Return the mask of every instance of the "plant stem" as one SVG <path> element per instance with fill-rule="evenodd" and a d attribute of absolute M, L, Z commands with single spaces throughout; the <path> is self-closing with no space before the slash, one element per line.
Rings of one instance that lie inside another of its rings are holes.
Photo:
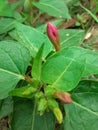
<path fill-rule="evenodd" d="M 40 16 L 41 14 L 41 12 L 38 13 L 38 14 L 34 19 L 32 23 L 33 25 L 35 23 Z"/>
<path fill-rule="evenodd" d="M 78 5 L 85 10 L 98 24 L 98 19 L 91 11 L 86 8 L 81 4 Z"/>

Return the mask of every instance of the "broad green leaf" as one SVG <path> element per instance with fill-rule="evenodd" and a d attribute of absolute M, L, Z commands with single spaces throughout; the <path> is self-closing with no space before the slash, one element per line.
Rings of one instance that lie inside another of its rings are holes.
<path fill-rule="evenodd" d="M 9 31 L 14 28 L 14 26 L 15 22 L 17 21 L 11 18 L 2 18 L 0 21 L 0 34 L 4 33 L 8 33 L 6 32 Z"/>
<path fill-rule="evenodd" d="M 26 69 L 29 63 L 30 59 L 30 55 L 28 51 L 25 47 L 18 43 L 14 41 L 1 41 L 0 44 L 0 99 L 2 99 L 8 96 L 8 93 L 13 89 L 14 89 L 19 80 L 21 80 L 25 78 L 24 76 L 26 71 Z"/>
<path fill-rule="evenodd" d="M 0 41 L 3 40 L 4 40 L 5 34 L 1 34 L 3 35 L 0 35 Z"/>
<path fill-rule="evenodd" d="M 78 47 L 69 47 L 71 48 L 66 48 L 55 54 L 49 58 L 48 59 L 43 65 L 42 70 L 42 81 L 43 81 L 47 83 L 56 89 L 67 91 L 69 91 L 73 89 L 78 83 L 81 79 L 81 77 L 86 76 L 93 74 L 98 74 L 98 64 L 97 60 L 98 58 L 98 54 L 89 50 Z"/>
<path fill-rule="evenodd" d="M 18 38 L 16 30 L 13 30 L 8 33 L 11 38 L 17 41 L 18 41 Z"/>
<path fill-rule="evenodd" d="M 73 103 L 69 105 L 65 105 L 66 117 L 65 115 L 64 124 L 64 130 L 97 130 L 98 126 L 98 83 L 88 82 L 88 86 L 86 81 L 86 85 L 84 81 L 80 87 L 80 92 L 78 87 L 78 91 L 76 90 L 72 95 Z M 95 87 L 97 91 L 94 91 Z M 93 90 L 92 87 L 92 83 L 93 85 Z M 82 92 L 81 90 L 82 88 Z"/>
<path fill-rule="evenodd" d="M 36 105 L 34 105 L 34 102 L 30 100 L 18 99 L 20 100 L 16 100 L 14 104 L 14 110 L 12 120 L 11 126 L 11 130 L 54 130 L 54 125 L 55 125 L 54 121 L 55 123 L 54 116 L 51 114 L 53 113 L 47 112 L 43 114 L 45 115 L 40 116 L 39 113 L 36 112 Z"/>
<path fill-rule="evenodd" d="M 64 0 L 59 0 L 61 1 L 57 0 L 51 0 L 53 1 L 47 0 L 48 1 L 44 0 L 40 0 L 39 2 L 33 2 L 33 5 L 40 9 L 42 11 L 47 13 L 52 16 L 60 18 L 64 18 L 69 19 L 70 18 L 70 14 L 69 14 L 67 6 Z"/>
<path fill-rule="evenodd" d="M 92 74 L 98 74 L 98 62 L 97 61 L 98 57 L 98 53 L 96 52 L 94 52 L 90 50 L 79 47 L 73 47 L 75 46 L 67 48 L 66 48 L 62 50 L 60 50 L 62 51 L 58 54 L 66 56 L 67 58 L 67 56 L 71 58 L 73 57 L 77 58 L 76 59 L 80 64 L 84 62 L 85 59 L 85 68 L 83 74 L 83 76 L 88 76 Z"/>
<path fill-rule="evenodd" d="M 67 57 L 71 57 L 69 58 L 75 57 L 76 59 L 80 64 L 84 62 L 85 59 L 85 68 L 83 74 L 83 76 L 88 76 L 94 74 L 98 74 L 98 53 L 96 52 L 94 52 L 90 50 L 79 47 L 71 47 L 69 48 L 66 49 L 66 48 L 61 51 L 60 54 L 66 56 Z"/>
<path fill-rule="evenodd" d="M 81 78 L 82 74 L 84 70 L 84 62 L 82 62 L 82 63 L 77 60 L 77 57 L 74 56 L 74 50 L 70 55 L 66 53 L 69 53 L 67 52 L 66 51 L 68 50 L 66 49 L 64 50 L 65 54 L 61 54 L 61 52 L 58 53 L 54 55 L 47 60 L 45 64 L 43 64 L 42 71 L 42 81 L 46 82 L 47 83 L 56 89 L 67 91 L 69 91 L 73 89 L 77 85 Z M 81 58 L 80 56 L 79 58 Z"/>
<path fill-rule="evenodd" d="M 13 109 L 13 101 L 11 97 L 9 97 L 3 100 L 0 100 L 0 119 L 5 117 L 12 113 Z"/>
<path fill-rule="evenodd" d="M 11 5 L 12 4 L 9 4 L 7 0 L 0 0 L 0 16 L 3 16 L 14 17 L 14 13 L 16 13 L 12 10 Z"/>
<path fill-rule="evenodd" d="M 17 7 L 23 4 L 24 0 L 18 1 L 12 4 L 8 3 L 8 0 L 0 0 L 0 16 L 13 17 L 13 18 L 17 16 L 14 16 L 18 14 L 17 13 L 15 10 Z"/>
<path fill-rule="evenodd" d="M 81 93 L 89 92 L 98 93 L 98 86 L 97 88 L 98 84 L 97 79 L 94 81 L 95 80 L 90 80 L 86 79 L 88 80 L 81 80 L 77 87 L 78 88 L 74 88 L 76 89 L 71 92 L 74 93 L 72 92 L 78 93 L 83 92 Z"/>
<path fill-rule="evenodd" d="M 72 29 L 67 29 L 65 30 L 61 30 L 59 31 L 60 35 L 60 39 L 61 47 L 62 49 L 66 47 L 75 46 L 81 44 L 84 36 L 84 30 Z"/>
<path fill-rule="evenodd" d="M 16 20 L 21 23 L 25 21 L 25 17 L 24 19 L 21 14 L 19 12 L 15 12 L 14 16 L 15 20 Z"/>
<path fill-rule="evenodd" d="M 43 57 L 47 56 L 48 53 L 52 50 L 52 46 L 51 43 L 46 36 L 47 35 L 42 34 L 41 32 L 36 29 L 32 27 L 17 23 L 16 26 L 16 32 L 18 36 L 17 37 L 19 38 L 17 38 L 19 42 L 25 46 L 27 48 L 28 48 L 32 56 L 34 57 L 38 51 L 38 50 L 41 46 L 44 42 L 45 44 L 43 52 Z"/>
<path fill-rule="evenodd" d="M 33 78 L 39 81 L 40 81 L 41 71 L 42 57 L 44 46 L 44 45 L 43 43 L 39 50 L 34 59 L 31 72 Z"/>
<path fill-rule="evenodd" d="M 7 31 L 9 31 L 13 29 L 14 27 L 15 29 L 15 24 L 16 20 L 11 18 L 1 18 L 0 21 L 0 34 L 7 33 Z M 18 16 L 17 21 L 22 22 L 25 20 L 20 16 L 19 18 L 18 12 L 16 16 L 17 18 Z"/>

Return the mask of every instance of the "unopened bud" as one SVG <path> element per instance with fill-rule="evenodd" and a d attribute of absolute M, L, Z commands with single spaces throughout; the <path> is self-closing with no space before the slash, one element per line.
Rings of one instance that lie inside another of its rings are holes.
<path fill-rule="evenodd" d="M 48 37 L 54 46 L 57 52 L 58 51 L 60 50 L 60 42 L 59 33 L 57 27 L 50 23 L 48 23 L 47 26 L 47 33 Z"/>
<path fill-rule="evenodd" d="M 53 109 L 53 112 L 59 124 L 61 124 L 63 120 L 63 116 L 61 111 L 59 107 L 57 107 Z"/>
<path fill-rule="evenodd" d="M 72 103 L 72 100 L 70 94 L 66 92 L 62 92 L 56 91 L 55 93 L 54 91 L 54 96 L 62 101 L 63 103 L 68 104 Z"/>
<path fill-rule="evenodd" d="M 38 102 L 38 110 L 40 113 L 40 115 L 44 115 L 43 114 L 47 108 L 47 100 L 45 98 L 41 98 Z"/>
<path fill-rule="evenodd" d="M 52 111 L 56 118 L 59 124 L 61 124 L 63 120 L 63 116 L 62 112 L 59 107 L 59 105 L 57 101 L 53 99 L 49 99 L 48 102 L 48 106 Z"/>
<path fill-rule="evenodd" d="M 36 88 L 30 87 L 29 87 L 24 91 L 23 91 L 22 95 L 25 96 L 29 96 L 35 93 L 36 92 Z"/>

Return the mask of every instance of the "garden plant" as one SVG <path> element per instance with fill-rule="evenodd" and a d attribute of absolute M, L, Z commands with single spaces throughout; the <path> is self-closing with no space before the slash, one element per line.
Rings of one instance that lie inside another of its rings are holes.
<path fill-rule="evenodd" d="M 85 25 L 87 21 L 82 23 L 79 20 L 80 24 L 78 28 L 64 29 L 59 29 L 60 25 L 65 19 L 69 20 L 72 16 L 72 9 L 79 7 L 83 10 L 83 8 L 96 23 L 98 20 L 95 14 L 97 11 L 93 13 L 88 9 L 76 1 L 76 4 L 72 1 L 69 2 L 65 0 L 41 0 L 37 1 L 29 0 L 19 0 L 15 2 L 4 0 L 0 0 L 0 66 L 0 119 L 6 119 L 8 124 L 7 130 L 98 130 L 98 67 L 98 50 L 85 46 L 84 48 L 84 38 L 86 31 Z M 48 20 L 47 22 L 42 23 L 37 20 L 45 13 L 49 16 L 53 17 L 52 21 Z M 37 10 L 38 12 L 34 14 L 34 10 Z M 69 8 L 70 4 L 73 8 Z"/>

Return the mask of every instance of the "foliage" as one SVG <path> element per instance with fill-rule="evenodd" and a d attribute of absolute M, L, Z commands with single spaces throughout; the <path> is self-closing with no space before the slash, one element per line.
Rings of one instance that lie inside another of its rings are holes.
<path fill-rule="evenodd" d="M 71 16 L 69 8 L 69 2 L 73 3 L 72 1 L 58 0 L 43 0 L 37 1 L 27 0 L 23 1 L 23 0 L 13 3 L 10 3 L 6 0 L 1 0 L 0 3 L 0 43 L 0 120 L 8 115 L 10 121 L 9 129 L 14 130 L 53 130 L 57 129 L 68 130 L 87 130 L 91 129 L 97 130 L 98 114 L 97 106 L 98 98 L 98 87 L 98 82 L 96 77 L 98 73 L 98 52 L 83 48 L 82 46 L 85 30 L 81 29 L 68 29 L 64 30 L 60 29 L 58 30 L 55 26 L 59 26 L 65 19 L 70 20 Z M 46 13 L 51 16 L 55 17 L 58 20 L 51 22 L 55 25 L 50 24 L 48 25 L 53 27 L 49 31 L 53 30 L 53 34 L 59 34 L 54 37 L 48 37 L 46 31 L 47 23 L 40 24 L 40 23 L 35 24 L 37 18 L 35 17 L 34 12 L 35 7 L 37 7 L 40 14 Z M 60 48 L 57 50 L 54 49 L 55 40 L 58 45 L 58 39 L 54 39 L 59 35 L 60 39 Z M 92 13 L 87 9 L 82 6 L 84 9 L 92 15 Z M 98 21 L 97 17 L 92 16 Z M 18 9 L 21 5 L 21 11 Z M 78 5 L 78 1 L 74 6 Z"/>

